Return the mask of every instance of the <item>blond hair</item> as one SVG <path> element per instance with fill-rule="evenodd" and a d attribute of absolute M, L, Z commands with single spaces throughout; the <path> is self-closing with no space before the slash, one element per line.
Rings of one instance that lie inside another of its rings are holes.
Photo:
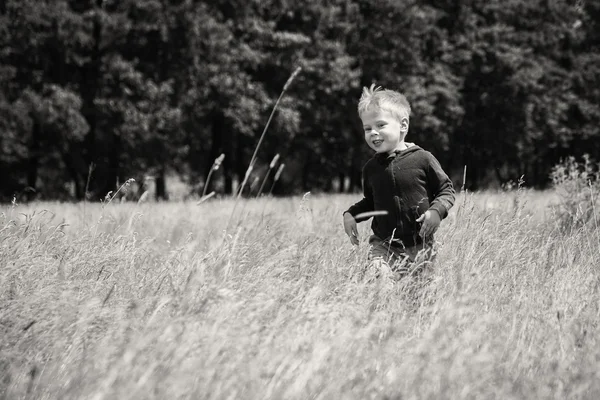
<path fill-rule="evenodd" d="M 408 101 L 404 95 L 394 90 L 384 89 L 373 84 L 368 88 L 364 86 L 358 105 L 358 112 L 360 116 L 368 110 L 373 108 L 390 112 L 400 121 L 403 118 L 410 119 L 411 107 Z"/>

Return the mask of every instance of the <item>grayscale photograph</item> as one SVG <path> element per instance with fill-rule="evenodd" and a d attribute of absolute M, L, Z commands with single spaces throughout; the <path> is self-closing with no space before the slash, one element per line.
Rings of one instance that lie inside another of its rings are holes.
<path fill-rule="evenodd" d="M 120 399 L 237 400 L 600 399 L 600 0 L 0 0 L 0 400 L 107 400 Z"/>

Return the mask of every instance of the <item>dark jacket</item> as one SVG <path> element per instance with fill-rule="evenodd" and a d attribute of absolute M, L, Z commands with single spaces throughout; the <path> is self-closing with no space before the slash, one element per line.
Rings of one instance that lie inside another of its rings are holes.
<path fill-rule="evenodd" d="M 399 239 L 406 248 L 423 242 L 419 234 L 421 224 L 416 222 L 419 216 L 429 209 L 439 213 L 441 219 L 446 217 L 455 200 L 455 192 L 451 181 L 435 157 L 429 152 L 418 146 L 414 145 L 407 149 L 398 151 L 391 155 L 383 154 L 377 154 L 366 163 L 363 169 L 363 184 L 364 198 L 346 210 L 353 216 L 370 211 L 387 211 L 387 215 L 373 217 L 372 227 L 373 233 L 382 239 L 394 239 Z M 357 218 L 357 223 L 369 218 Z"/>

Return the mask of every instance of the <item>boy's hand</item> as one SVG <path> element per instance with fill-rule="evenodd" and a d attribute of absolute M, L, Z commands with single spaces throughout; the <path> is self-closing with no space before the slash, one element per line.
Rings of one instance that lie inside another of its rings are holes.
<path fill-rule="evenodd" d="M 355 218 L 349 213 L 347 212 L 343 214 L 343 220 L 344 228 L 346 233 L 350 238 L 351 243 L 354 245 L 358 245 L 359 243 L 357 225 Z"/>
<path fill-rule="evenodd" d="M 429 237 L 437 230 L 440 224 L 441 220 L 440 216 L 438 212 L 434 210 L 428 210 L 418 218 L 415 222 L 423 222 L 420 230 L 419 235 L 424 238 Z"/>

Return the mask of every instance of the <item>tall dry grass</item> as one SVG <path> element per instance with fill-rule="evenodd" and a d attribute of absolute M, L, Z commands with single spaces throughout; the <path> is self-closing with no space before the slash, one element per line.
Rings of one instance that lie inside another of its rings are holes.
<path fill-rule="evenodd" d="M 555 198 L 548 193 L 520 192 L 462 195 L 437 235 L 441 247 L 431 283 L 423 287 L 408 278 L 394 286 L 366 284 L 356 278 L 366 259 L 367 224 L 359 225 L 363 244 L 353 249 L 343 232 L 340 213 L 358 197 L 347 195 L 282 199 L 265 198 L 246 200 L 243 220 L 224 233 L 234 200 L 212 200 L 199 205 L 184 203 L 87 205 L 85 216 L 81 205 L 50 203 L 4 207 L 0 219 L 0 399 L 413 399 L 420 398 L 487 399 L 595 399 L 600 395 L 599 296 L 599 232 L 591 223 L 569 231 L 560 228 L 548 204 Z"/>

